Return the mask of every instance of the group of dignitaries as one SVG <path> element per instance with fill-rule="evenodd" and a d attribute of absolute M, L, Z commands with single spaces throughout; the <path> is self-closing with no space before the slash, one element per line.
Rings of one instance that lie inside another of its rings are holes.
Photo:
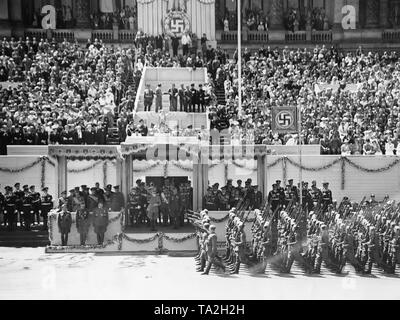
<path fill-rule="evenodd" d="M 1 212 L 3 215 L 3 223 L 10 232 L 16 229 L 18 222 L 28 231 L 31 230 L 32 224 L 41 225 L 41 216 L 43 220 L 43 228 L 47 229 L 48 213 L 53 207 L 53 197 L 48 192 L 48 188 L 46 187 L 42 188 L 42 194 L 36 191 L 35 185 L 30 186 L 26 185 L 21 187 L 21 183 L 15 183 L 14 188 L 6 185 L 4 194 L 0 192 L 0 204 Z"/>
<path fill-rule="evenodd" d="M 167 92 L 163 92 L 162 85 L 158 84 L 154 91 L 151 88 L 150 84 L 147 84 L 144 93 L 144 111 L 150 111 L 154 102 L 155 106 L 155 113 L 163 109 L 162 98 L 163 95 L 169 95 L 170 111 L 178 111 L 178 105 L 180 112 L 196 112 L 196 107 L 198 112 L 206 112 L 206 107 L 210 104 L 211 98 L 209 92 L 203 88 L 202 84 L 199 85 L 197 90 L 195 84 L 191 84 L 191 86 L 186 86 L 182 83 L 178 89 L 174 83 Z"/>
<path fill-rule="evenodd" d="M 192 209 L 193 197 L 193 190 L 189 181 L 175 184 L 173 180 L 166 178 L 162 186 L 158 187 L 153 183 L 147 184 L 140 179 L 136 181 L 136 185 L 129 194 L 129 203 L 128 205 L 130 226 L 148 225 L 154 232 L 156 228 L 156 224 L 166 226 L 172 225 L 174 229 L 178 229 L 179 227 L 184 225 L 186 211 Z"/>
<path fill-rule="evenodd" d="M 268 197 L 260 208 L 254 210 L 254 220 L 247 220 L 252 209 L 248 207 L 245 200 L 239 203 L 237 208 L 230 208 L 225 230 L 226 240 L 225 254 L 219 257 L 215 232 L 216 227 L 210 225 L 212 220 L 205 209 L 199 213 L 191 213 L 191 222 L 198 229 L 199 253 L 196 258 L 199 271 L 208 274 L 213 264 L 218 272 L 227 270 L 233 274 L 239 273 L 241 264 L 245 264 L 252 273 L 264 273 L 268 264 L 272 269 L 282 273 L 289 273 L 295 260 L 306 274 L 320 273 L 322 265 L 332 272 L 341 274 L 346 264 L 350 264 L 358 274 L 371 274 L 374 266 L 387 274 L 395 274 L 396 265 L 400 262 L 400 204 L 386 197 L 379 203 L 372 194 L 369 200 L 364 199 L 359 203 L 352 202 L 345 196 L 338 206 L 325 182 L 323 190 L 318 191 L 316 185 L 313 181 L 314 193 L 319 193 L 319 197 L 310 196 L 313 201 L 313 209 L 309 211 L 309 202 L 302 206 L 295 196 L 285 203 L 273 204 L 275 194 L 279 195 L 279 181 L 274 186 L 273 194 Z M 250 235 L 246 235 L 244 225 L 249 224 Z M 304 192 L 311 192 L 304 186 Z"/>

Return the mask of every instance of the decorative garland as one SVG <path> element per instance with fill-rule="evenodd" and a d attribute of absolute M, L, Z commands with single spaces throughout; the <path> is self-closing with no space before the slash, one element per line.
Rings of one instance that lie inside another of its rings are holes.
<path fill-rule="evenodd" d="M 41 189 L 45 187 L 45 183 L 46 169 L 46 161 L 43 161 L 42 159 L 41 164 Z"/>
<path fill-rule="evenodd" d="M 121 235 L 123 239 L 124 239 L 130 242 L 135 243 L 139 243 L 141 244 L 153 242 L 155 240 L 159 237 L 161 236 L 159 235 L 161 234 L 157 233 L 153 236 L 147 239 L 137 239 L 131 238 L 124 233 L 121 234 Z"/>
<path fill-rule="evenodd" d="M 392 163 L 384 167 L 376 169 L 370 169 L 362 167 L 359 165 L 346 158 L 343 159 L 348 163 L 348 164 L 361 171 L 369 173 L 379 173 L 384 172 L 389 170 L 395 166 L 400 163 L 400 159 L 397 159 Z"/>
<path fill-rule="evenodd" d="M 193 172 L 193 168 L 191 167 L 186 167 L 180 164 L 180 162 L 173 161 L 172 164 L 176 167 L 184 171 L 189 172 Z"/>
<path fill-rule="evenodd" d="M 243 165 L 240 164 L 235 161 L 231 162 L 237 167 L 243 169 L 251 170 L 253 171 L 257 171 L 257 168 L 248 168 L 247 166 Z"/>
<path fill-rule="evenodd" d="M 88 167 L 80 169 L 68 169 L 68 173 L 80 173 L 88 171 L 92 169 L 93 169 L 99 165 L 103 163 L 103 162 L 99 160 L 100 161 L 97 161 Z"/>
<path fill-rule="evenodd" d="M 169 241 L 171 241 L 177 243 L 181 243 L 183 242 L 197 237 L 197 233 L 193 233 L 186 236 L 182 238 L 177 238 L 171 237 L 163 233 L 160 233 L 160 237 L 164 238 Z"/>
<path fill-rule="evenodd" d="M 143 172 L 143 173 L 155 168 L 159 165 L 160 165 L 160 161 L 158 161 L 158 162 L 152 165 L 151 165 L 148 167 L 141 169 L 134 169 L 133 167 L 132 171 L 136 173 Z"/>
<path fill-rule="evenodd" d="M 13 173 L 19 173 L 30 169 L 41 163 L 46 161 L 47 157 L 39 157 L 37 160 L 29 164 L 24 167 L 20 168 L 0 168 L 0 172 Z"/>
<path fill-rule="evenodd" d="M 342 157 L 337 159 L 330 163 L 320 167 L 313 168 L 309 167 L 301 166 L 300 165 L 289 158 L 288 157 L 284 157 L 285 161 L 286 161 L 292 165 L 303 170 L 307 171 L 318 172 L 316 171 L 326 170 L 330 168 L 335 165 L 341 161 L 342 161 Z"/>

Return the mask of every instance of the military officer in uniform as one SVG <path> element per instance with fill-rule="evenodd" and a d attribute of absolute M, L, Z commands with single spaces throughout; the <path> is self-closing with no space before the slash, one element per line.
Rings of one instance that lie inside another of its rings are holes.
<path fill-rule="evenodd" d="M 104 242 L 104 235 L 107 229 L 107 227 L 109 220 L 108 210 L 104 208 L 103 203 L 104 202 L 98 202 L 98 205 L 96 209 L 94 209 L 93 214 L 93 222 L 94 230 L 97 235 L 97 239 L 98 245 L 102 245 Z"/>
<path fill-rule="evenodd" d="M 180 210 L 180 226 L 183 226 L 184 222 L 185 215 L 190 208 L 190 190 L 188 187 L 187 183 L 181 183 L 179 187 L 180 201 L 181 201 Z"/>
<path fill-rule="evenodd" d="M 14 194 L 16 197 L 16 204 L 17 216 L 15 220 L 15 223 L 19 222 L 18 221 L 18 214 L 19 216 L 19 221 L 21 225 L 21 227 L 23 222 L 22 215 L 22 208 L 23 210 L 22 202 L 23 202 L 22 200 L 24 196 L 24 191 L 20 189 L 20 184 L 18 181 L 14 186 L 15 189 Z"/>
<path fill-rule="evenodd" d="M 219 203 L 218 210 L 221 211 L 226 211 L 230 209 L 230 204 L 229 206 L 230 200 L 230 198 L 228 192 L 227 194 L 227 189 L 228 188 L 225 187 L 221 188 L 221 192 L 218 195 L 218 205 Z"/>
<path fill-rule="evenodd" d="M 322 193 L 320 189 L 318 187 L 317 189 L 317 184 L 315 180 L 312 182 L 310 193 L 311 198 L 312 206 L 310 204 L 309 211 L 310 211 L 314 210 L 316 206 L 317 206 L 321 203 L 322 197 Z"/>
<path fill-rule="evenodd" d="M 61 197 L 58 200 L 58 208 L 62 209 L 61 208 L 63 204 L 67 204 L 67 193 L 66 191 L 62 191 L 61 193 Z"/>
<path fill-rule="evenodd" d="M 90 211 L 88 212 L 92 212 L 97 208 L 98 208 L 99 199 L 97 196 L 96 191 L 97 191 L 95 187 L 91 188 L 91 194 L 88 196 L 87 201 L 87 209 Z"/>
<path fill-rule="evenodd" d="M 330 189 L 329 191 L 329 183 L 325 181 L 323 183 L 322 197 L 321 198 L 322 210 L 324 213 L 327 212 L 328 208 L 328 206 L 332 204 L 333 203 L 332 198 L 332 193 Z"/>
<path fill-rule="evenodd" d="M 237 180 L 237 185 L 236 190 L 238 190 L 241 196 L 242 194 L 243 196 L 243 189 L 244 189 L 242 185 L 242 180 L 238 179 L 240 180 Z"/>
<path fill-rule="evenodd" d="M 114 190 L 115 190 L 112 196 L 111 206 L 111 210 L 114 212 L 119 212 L 125 208 L 125 201 L 123 193 L 119 191 L 119 186 L 114 186 Z"/>
<path fill-rule="evenodd" d="M 12 191 L 12 187 L 8 186 L 5 187 L 4 206 L 4 212 L 5 222 L 7 225 L 9 231 L 13 231 L 16 218 L 16 213 L 17 197 Z"/>
<path fill-rule="evenodd" d="M 216 267 L 225 271 L 225 267 L 221 261 L 219 259 L 217 255 L 217 243 L 216 226 L 212 224 L 209 228 L 210 230 L 205 242 L 206 251 L 207 255 L 207 265 L 205 271 L 201 274 L 206 275 L 210 272 L 211 267 L 213 263 Z"/>
<path fill-rule="evenodd" d="M 164 226 L 168 225 L 168 219 L 170 215 L 170 211 L 169 206 L 170 202 L 171 190 L 170 186 L 169 181 L 170 180 L 166 179 L 161 194 L 161 199 L 162 203 L 160 208 L 162 216 L 162 221 Z"/>
<path fill-rule="evenodd" d="M 289 189 L 293 195 L 294 197 L 293 201 L 296 203 L 297 203 L 299 199 L 298 198 L 298 193 L 297 188 L 293 183 L 293 179 L 288 179 L 288 184 L 287 189 Z"/>
<path fill-rule="evenodd" d="M 47 229 L 48 223 L 48 214 L 53 207 L 53 199 L 51 195 L 49 194 L 48 193 L 48 187 L 43 187 L 42 190 L 43 194 L 41 200 L 41 215 L 43 219 L 44 230 L 45 229 Z"/>
<path fill-rule="evenodd" d="M 23 219 L 24 226 L 27 231 L 30 231 L 32 220 L 32 200 L 33 200 L 29 191 L 29 189 L 28 185 L 24 185 L 23 187 L 24 191 L 24 195 L 22 199 L 22 209 Z"/>
<path fill-rule="evenodd" d="M 68 234 L 70 233 L 72 222 L 72 217 L 70 212 L 69 212 L 66 204 L 63 204 L 61 210 L 61 211 L 58 216 L 58 225 L 59 231 L 61 234 L 61 238 L 62 246 L 67 246 L 68 240 Z"/>
<path fill-rule="evenodd" d="M 279 190 L 277 184 L 272 184 L 273 190 L 270 191 L 268 195 L 268 201 L 270 204 L 270 205 L 272 212 L 274 212 L 280 207 L 281 201 L 281 194 Z"/>
<path fill-rule="evenodd" d="M 83 246 L 86 244 L 87 235 L 89 231 L 90 223 L 90 216 L 88 210 L 84 207 L 86 206 L 83 202 L 78 210 L 77 209 L 76 216 L 76 224 L 77 230 L 80 235 L 80 245 Z"/>
<path fill-rule="evenodd" d="M 281 180 L 276 180 L 277 190 L 278 190 L 280 194 L 281 204 L 283 203 L 284 199 L 284 189 L 285 188 L 281 187 Z"/>
<path fill-rule="evenodd" d="M 216 203 L 216 199 L 213 193 L 213 191 L 211 187 L 209 187 L 205 196 L 204 195 L 204 200 L 203 207 L 211 211 L 216 211 L 217 209 Z"/>
<path fill-rule="evenodd" d="M 33 217 L 32 221 L 33 223 L 35 219 L 38 226 L 40 223 L 40 214 L 41 202 L 41 198 L 40 193 L 35 191 L 35 186 L 33 185 L 31 186 L 30 187 L 30 192 L 32 199 L 32 210 L 33 214 L 32 219 Z"/>
<path fill-rule="evenodd" d="M 154 97 L 154 91 L 150 88 L 150 84 L 146 84 L 146 88 L 144 91 L 144 111 L 151 111 L 151 107 L 153 103 Z"/>
<path fill-rule="evenodd" d="M 112 185 L 107 185 L 105 189 L 105 191 L 103 195 L 104 203 L 104 207 L 108 210 L 110 210 L 112 205 L 113 192 L 112 191 Z"/>
<path fill-rule="evenodd" d="M 141 190 L 136 187 L 134 187 L 129 194 L 129 208 L 128 210 L 129 218 L 131 226 L 138 225 L 141 221 L 140 222 L 141 214 L 141 200 L 140 191 Z"/>

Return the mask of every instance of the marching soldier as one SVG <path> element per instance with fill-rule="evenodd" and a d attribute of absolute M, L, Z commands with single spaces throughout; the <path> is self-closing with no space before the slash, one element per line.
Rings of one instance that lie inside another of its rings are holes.
<path fill-rule="evenodd" d="M 83 246 L 86 244 L 86 241 L 89 230 L 90 224 L 90 216 L 88 210 L 84 207 L 86 206 L 83 202 L 78 210 L 77 209 L 76 216 L 76 224 L 77 230 L 80 235 L 80 245 Z"/>
<path fill-rule="evenodd" d="M 202 222 L 204 230 L 200 232 L 199 246 L 200 244 L 200 257 L 199 261 L 200 265 L 198 269 L 195 271 L 200 272 L 204 272 L 205 266 L 206 268 L 207 256 L 207 252 L 206 243 L 209 232 L 209 230 L 210 224 L 208 220 L 204 219 L 203 220 Z"/>
<path fill-rule="evenodd" d="M 61 211 L 58 216 L 58 225 L 59 231 L 61 234 L 61 238 L 62 246 L 67 246 L 68 240 L 68 234 L 70 233 L 72 222 L 72 217 L 70 212 L 69 212 L 66 204 L 63 204 L 61 210 Z"/>
<path fill-rule="evenodd" d="M 17 215 L 16 216 L 17 197 L 12 191 L 12 187 L 8 186 L 5 187 L 4 206 L 4 210 L 5 222 L 7 225 L 9 231 L 13 231 L 15 222 Z"/>
<path fill-rule="evenodd" d="M 210 231 L 207 237 L 207 239 L 205 243 L 206 244 L 207 260 L 207 265 L 205 270 L 202 274 L 207 276 L 213 263 L 217 268 L 224 270 L 222 271 L 225 271 L 225 267 L 217 255 L 217 242 L 216 227 L 213 225 L 210 226 Z"/>
<path fill-rule="evenodd" d="M 324 213 L 327 212 L 328 208 L 328 206 L 332 204 L 333 203 L 332 198 L 332 193 L 330 189 L 329 191 L 329 183 L 325 181 L 324 183 L 323 181 L 323 187 L 321 201 L 322 206 L 322 210 Z"/>
<path fill-rule="evenodd" d="M 107 229 L 107 227 L 109 220 L 108 210 L 103 206 L 103 202 L 98 202 L 98 205 L 96 209 L 94 209 L 93 214 L 93 221 L 94 231 L 97 235 L 97 239 L 98 245 L 103 245 L 104 241 L 104 235 Z"/>
<path fill-rule="evenodd" d="M 27 231 L 30 231 L 31 227 L 32 219 L 32 203 L 33 199 L 30 194 L 28 185 L 23 185 L 24 195 L 22 199 L 22 209 L 23 219 L 24 226 Z"/>
<path fill-rule="evenodd" d="M 42 187 L 43 194 L 41 200 L 41 215 L 43 219 L 44 229 L 47 229 L 48 225 L 48 214 L 53 208 L 53 199 L 51 195 L 49 194 L 48 193 L 48 187 L 44 187 L 43 189 Z"/>
<path fill-rule="evenodd" d="M 270 228 L 270 224 L 267 220 L 263 226 L 263 230 L 262 237 L 260 245 L 261 245 L 261 249 L 260 258 L 262 263 L 261 268 L 258 273 L 264 274 L 267 266 L 267 259 L 271 256 L 273 252 L 272 253 L 271 241 L 272 243 Z"/>
<path fill-rule="evenodd" d="M 231 273 L 234 274 L 238 274 L 239 272 L 240 266 L 242 262 L 246 264 L 248 260 L 246 256 L 246 235 L 244 231 L 244 223 L 240 221 L 238 221 L 237 226 L 237 230 L 234 241 L 233 242 L 236 260 L 235 263 L 234 268 Z"/>
<path fill-rule="evenodd" d="M 119 191 L 119 186 L 114 186 L 114 193 L 112 194 L 111 203 L 111 210 L 115 212 L 119 212 L 125 208 L 125 201 L 123 193 Z"/>
<path fill-rule="evenodd" d="M 35 190 L 35 186 L 33 185 L 31 186 L 30 187 L 30 192 L 32 199 L 32 211 L 33 213 L 32 220 L 33 223 L 35 219 L 38 226 L 40 223 L 40 214 L 41 202 L 41 198 L 40 193 L 36 192 Z"/>

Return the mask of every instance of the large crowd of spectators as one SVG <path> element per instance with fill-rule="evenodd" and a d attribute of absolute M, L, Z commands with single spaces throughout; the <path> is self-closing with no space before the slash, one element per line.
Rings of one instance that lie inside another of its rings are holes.
<path fill-rule="evenodd" d="M 399 137 L 399 108 L 398 101 L 400 90 L 399 80 L 400 72 L 400 63 L 396 52 L 386 52 L 382 54 L 364 51 L 361 47 L 354 53 L 340 51 L 332 47 L 318 46 L 313 49 L 281 50 L 261 47 L 256 53 L 250 53 L 246 48 L 243 53 L 243 65 L 242 110 L 238 108 L 236 52 L 233 59 L 221 67 L 225 76 L 224 86 L 227 102 L 226 106 L 210 107 L 210 116 L 214 123 L 222 123 L 220 127 L 229 129 L 239 134 L 241 140 L 245 142 L 254 137 L 253 143 L 275 145 L 297 145 L 300 140 L 305 144 L 321 144 L 321 154 L 396 154 L 400 148 Z M 271 108 L 281 106 L 300 106 L 302 114 L 302 127 L 301 138 L 296 134 L 273 134 L 271 127 Z M 352 85 L 356 89 L 346 90 L 347 85 Z M 322 90 L 316 84 L 325 84 Z"/>

